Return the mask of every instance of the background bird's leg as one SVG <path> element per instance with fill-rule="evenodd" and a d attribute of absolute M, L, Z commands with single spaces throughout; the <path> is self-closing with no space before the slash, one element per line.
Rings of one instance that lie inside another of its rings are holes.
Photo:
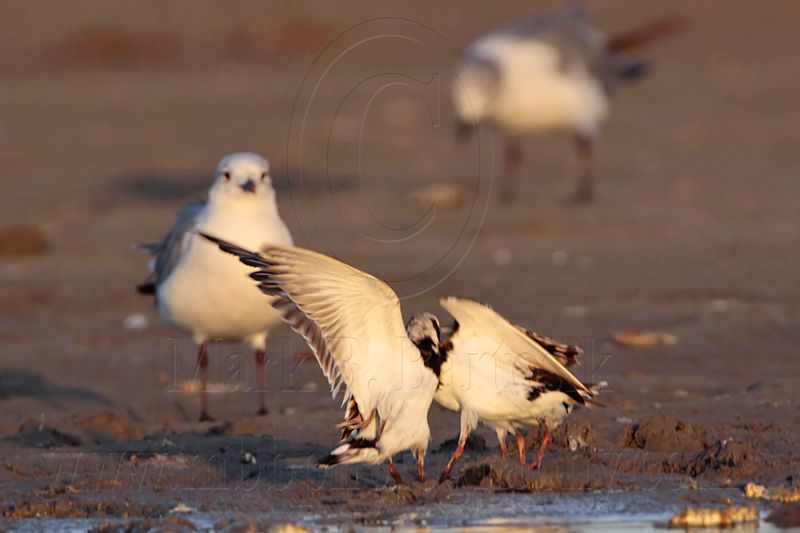
<path fill-rule="evenodd" d="M 391 458 L 387 459 L 388 469 L 390 474 L 398 486 L 399 485 L 403 485 L 404 483 L 402 476 L 400 474 L 399 470 L 393 462 Z"/>
<path fill-rule="evenodd" d="M 265 348 L 258 348 L 255 352 L 257 375 L 257 390 L 259 397 L 259 409 L 257 413 L 259 415 L 265 415 L 269 412 L 266 407 L 265 373 Z"/>
<path fill-rule="evenodd" d="M 505 166 L 502 184 L 501 199 L 504 202 L 511 202 L 515 199 L 518 174 L 518 170 L 522 159 L 522 147 L 518 139 L 507 140 L 507 142 L 504 153 Z"/>
<path fill-rule="evenodd" d="M 546 447 L 550 440 L 551 435 L 548 427 L 545 424 L 545 433 L 539 450 L 535 461 L 530 466 L 531 470 L 535 470 L 540 466 Z"/>
<path fill-rule="evenodd" d="M 210 421 L 214 419 L 208 414 L 207 405 L 208 356 L 207 349 L 207 343 L 205 340 L 200 343 L 198 351 L 198 364 L 200 372 L 201 386 L 200 384 L 201 404 L 201 413 L 199 419 L 201 421 Z"/>
<path fill-rule="evenodd" d="M 506 441 L 507 432 L 502 429 L 496 429 L 496 433 L 498 440 L 500 448 L 500 456 L 503 458 L 507 458 L 509 453 Z"/>
<path fill-rule="evenodd" d="M 526 456 L 525 452 L 526 440 L 526 436 L 520 432 L 518 430 L 515 434 L 517 444 L 519 459 L 521 465 L 526 465 Z"/>
<path fill-rule="evenodd" d="M 579 133 L 575 137 L 575 144 L 578 156 L 579 176 L 578 186 L 575 195 L 576 201 L 586 203 L 593 201 L 595 193 L 593 169 L 593 140 L 590 136 Z"/>
<path fill-rule="evenodd" d="M 414 455 L 416 462 L 417 467 L 418 479 L 420 482 L 424 482 L 427 480 L 425 472 L 425 449 L 414 449 Z"/>

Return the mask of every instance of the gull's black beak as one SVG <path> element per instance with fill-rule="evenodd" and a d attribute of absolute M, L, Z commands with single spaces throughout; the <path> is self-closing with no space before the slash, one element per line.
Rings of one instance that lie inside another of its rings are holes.
<path fill-rule="evenodd" d="M 458 121 L 456 127 L 455 136 L 458 141 L 463 142 L 469 140 L 476 126 L 473 124 L 461 121 Z"/>
<path fill-rule="evenodd" d="M 245 192 L 251 193 L 255 193 L 256 191 L 256 186 L 255 182 L 251 179 L 248 179 L 246 182 L 240 185 L 241 189 Z"/>

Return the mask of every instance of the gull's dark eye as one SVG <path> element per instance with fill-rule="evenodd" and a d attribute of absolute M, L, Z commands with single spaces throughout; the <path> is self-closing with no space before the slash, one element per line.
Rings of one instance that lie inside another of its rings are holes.
<path fill-rule="evenodd" d="M 223 175 L 226 181 L 229 181 L 231 178 L 231 173 L 228 171 L 227 171 L 223 173 Z"/>
<path fill-rule="evenodd" d="M 265 181 L 265 180 L 267 176 L 267 172 L 265 171 L 266 172 L 262 172 L 261 177 L 262 178 L 260 178 L 262 182 Z"/>

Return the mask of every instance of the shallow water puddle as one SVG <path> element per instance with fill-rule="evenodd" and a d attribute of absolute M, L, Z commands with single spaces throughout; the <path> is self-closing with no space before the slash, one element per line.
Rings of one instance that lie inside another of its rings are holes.
<path fill-rule="evenodd" d="M 297 523 L 314 531 L 337 532 L 359 531 L 365 533 L 388 530 L 404 532 L 515 532 L 519 531 L 574 532 L 665 531 L 668 518 L 686 505 L 674 491 L 661 491 L 630 493 L 492 493 L 477 492 L 455 492 L 447 501 L 407 504 L 402 504 L 399 509 L 376 509 L 368 515 L 336 514 L 301 514 L 284 511 L 254 512 L 247 515 L 255 522 L 267 528 L 290 522 Z M 5 524 L 9 531 L 84 532 L 103 524 L 123 525 L 126 521 L 107 519 L 29 519 Z M 200 531 L 212 531 L 214 526 L 230 517 L 226 512 L 180 514 L 181 518 L 188 520 Z M 781 530 L 763 521 L 737 530 L 775 532 Z M 766 516 L 766 509 L 762 508 L 762 517 Z M 722 531 L 712 528 L 707 531 Z"/>

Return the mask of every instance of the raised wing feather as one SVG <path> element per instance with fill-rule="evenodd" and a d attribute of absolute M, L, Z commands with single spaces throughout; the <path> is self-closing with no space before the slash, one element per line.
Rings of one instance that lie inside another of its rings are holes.
<path fill-rule="evenodd" d="M 491 345 L 497 347 L 493 356 L 498 359 L 498 363 L 517 368 L 529 379 L 540 381 L 537 376 L 550 380 L 555 379 L 565 382 L 577 395 L 591 397 L 594 393 L 533 338 L 527 335 L 525 330 L 513 324 L 487 306 L 472 300 L 453 297 L 440 299 L 440 303 L 459 323 L 458 336 L 482 336 L 491 341 Z"/>
<path fill-rule="evenodd" d="M 245 264 L 259 269 L 250 276 L 258 282 L 263 293 L 277 297 L 272 306 L 280 311 L 285 321 L 308 342 L 332 388 L 333 396 L 337 394 L 342 382 L 346 385 L 344 403 L 353 397 L 361 414 L 368 420 L 382 395 L 400 376 L 402 352 L 415 349 L 405 334 L 399 300 L 393 290 L 381 280 L 330 257 L 305 249 L 286 246 L 268 246 L 259 253 L 248 251 L 206 234 L 200 235 L 218 244 L 223 251 L 234 254 Z"/>

